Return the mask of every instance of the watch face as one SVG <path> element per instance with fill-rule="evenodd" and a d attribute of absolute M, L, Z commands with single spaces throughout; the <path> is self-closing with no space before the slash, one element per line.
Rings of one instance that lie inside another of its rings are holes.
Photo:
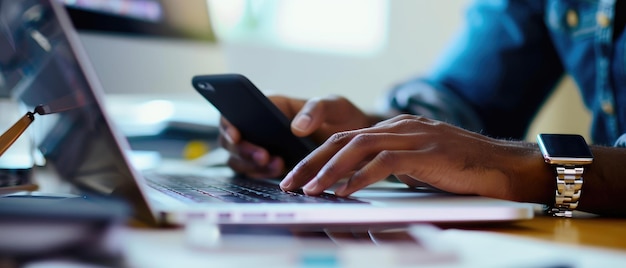
<path fill-rule="evenodd" d="M 546 161 L 553 164 L 588 164 L 592 162 L 593 156 L 586 142 L 583 137 L 579 135 L 563 134 L 539 134 L 537 138 L 539 146 Z"/>

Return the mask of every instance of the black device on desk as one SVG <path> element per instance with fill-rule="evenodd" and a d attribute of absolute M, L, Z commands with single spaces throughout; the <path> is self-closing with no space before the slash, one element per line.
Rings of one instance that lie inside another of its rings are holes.
<path fill-rule="evenodd" d="M 186 150 L 191 142 L 200 142 L 208 148 L 212 148 L 217 147 L 216 142 L 219 132 L 216 126 L 188 122 L 169 120 L 162 123 L 162 127 L 154 133 L 126 135 L 132 149 L 142 151 L 157 151 L 162 157 L 171 158 L 186 158 Z"/>
<path fill-rule="evenodd" d="M 114 233 L 120 225 L 125 224 L 130 212 L 128 206 L 119 200 L 107 198 L 94 200 L 86 197 L 69 194 L 53 194 L 20 193 L 0 197 L 0 252 L 0 256 L 20 265 L 57 258 L 63 258 L 73 262 L 83 262 L 113 265 L 118 265 L 122 260 L 118 243 L 115 239 Z"/>
<path fill-rule="evenodd" d="M 290 168 L 294 166 L 316 147 L 315 143 L 309 139 L 295 136 L 291 131 L 289 119 L 248 79 L 240 74 L 220 74 L 216 75 L 206 75 L 194 76 L 192 80 L 193 87 L 206 99 L 216 107 L 226 119 L 239 129 L 244 139 L 265 148 L 272 154 L 282 156 L 286 166 Z"/>

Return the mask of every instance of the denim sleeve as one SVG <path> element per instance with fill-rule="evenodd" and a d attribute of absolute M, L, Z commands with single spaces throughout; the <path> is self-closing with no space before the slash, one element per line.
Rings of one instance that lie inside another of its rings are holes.
<path fill-rule="evenodd" d="M 446 122 L 472 131 L 479 132 L 484 128 L 480 118 L 468 104 L 465 100 L 461 99 L 457 94 L 442 86 L 436 87 L 422 79 L 416 79 L 414 80 L 397 86 L 390 92 L 389 96 L 391 109 L 396 113 L 404 113 L 420 115 L 430 118 Z"/>
<path fill-rule="evenodd" d="M 466 14 L 466 24 L 445 52 L 443 56 L 430 74 L 410 80 L 397 86 L 390 91 L 389 98 L 390 108 L 399 112 L 425 115 L 494 137 L 522 139 L 536 113 L 564 73 L 563 68 L 555 50 L 544 22 L 544 1 L 534 0 L 487 0 L 471 2 Z"/>
<path fill-rule="evenodd" d="M 614 147 L 617 147 L 626 148 L 626 133 L 624 133 L 618 138 L 614 144 Z"/>

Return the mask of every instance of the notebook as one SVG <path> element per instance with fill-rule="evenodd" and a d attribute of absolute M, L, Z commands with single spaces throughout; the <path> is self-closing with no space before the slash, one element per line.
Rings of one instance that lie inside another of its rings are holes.
<path fill-rule="evenodd" d="M 533 218 L 533 205 L 475 196 L 467 196 L 428 192 L 411 189 L 403 184 L 384 181 L 362 190 L 347 198 L 338 198 L 329 193 L 319 197 L 308 197 L 295 193 L 286 193 L 279 190 L 277 180 L 256 180 L 238 177 L 228 168 L 205 168 L 193 171 L 184 167 L 161 170 L 140 171 L 130 161 L 130 146 L 113 122 L 104 105 L 101 86 L 62 5 L 50 0 L 29 0 L 23 1 L 5 0 L 0 2 L 1 31 L 0 49 L 1 81 L 29 110 L 41 104 L 46 114 L 38 117 L 31 128 L 36 145 L 46 161 L 47 169 L 87 193 L 121 198 L 131 204 L 137 217 L 151 224 L 184 224 L 192 220 L 203 220 L 224 225 L 313 225 L 318 226 L 341 225 L 389 225 L 425 222 L 491 222 L 523 220 Z M 254 188 L 256 182 L 266 183 L 265 188 Z M 190 85 L 181 85 L 181 89 L 194 90 Z M 246 200 L 248 194 L 254 195 Z"/>

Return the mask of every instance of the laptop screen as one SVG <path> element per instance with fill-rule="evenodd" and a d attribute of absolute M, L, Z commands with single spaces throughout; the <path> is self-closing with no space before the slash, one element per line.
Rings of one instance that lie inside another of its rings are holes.
<path fill-rule="evenodd" d="M 46 169 L 52 171 L 62 179 L 89 191 L 107 195 L 114 195 L 129 200 L 133 199 L 147 207 L 144 202 L 122 150 L 128 147 L 125 140 L 119 135 L 115 135 L 107 118 L 103 114 L 100 94 L 101 90 L 64 9 L 58 4 L 49 0 L 0 0 L 0 91 L 6 91 L 29 111 L 42 104 L 46 113 L 36 117 L 29 131 L 39 153 L 44 156 Z"/>

